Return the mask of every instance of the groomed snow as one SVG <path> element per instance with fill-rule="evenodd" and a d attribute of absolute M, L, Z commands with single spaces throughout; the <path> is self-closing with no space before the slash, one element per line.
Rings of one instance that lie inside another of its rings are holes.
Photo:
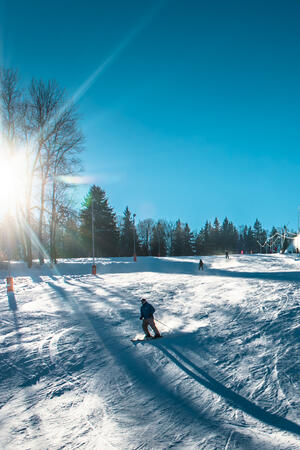
<path fill-rule="evenodd" d="M 30 271 L 23 263 L 13 263 L 14 293 L 7 296 L 5 279 L 7 272 L 1 270 L 0 301 L 0 449 L 11 449 L 166 449 L 300 449 L 300 401 L 299 324 L 300 258 L 283 255 L 238 255 L 226 260 L 224 256 L 204 257 L 204 272 L 198 272 L 198 258 L 138 258 L 136 263 L 130 258 L 97 259 L 97 276 L 91 275 L 91 259 L 60 260 L 54 270 L 46 265 L 41 268 L 36 264 Z M 150 342 L 132 343 L 130 338 L 143 336 L 139 316 L 140 300 L 144 296 L 155 307 L 157 324 L 164 337 Z"/>

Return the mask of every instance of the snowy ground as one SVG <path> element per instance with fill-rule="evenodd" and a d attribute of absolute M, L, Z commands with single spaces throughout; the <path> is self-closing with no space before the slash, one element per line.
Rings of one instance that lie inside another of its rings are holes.
<path fill-rule="evenodd" d="M 300 389 L 299 338 L 300 258 L 281 255 L 241 255 L 225 260 L 224 256 L 204 258 L 205 270 L 198 272 L 198 258 L 139 258 L 135 264 L 132 259 L 116 258 L 97 260 L 97 276 L 91 275 L 91 260 L 63 260 L 52 270 L 46 266 L 29 270 L 21 263 L 13 264 L 15 292 L 9 298 L 6 292 L 5 271 L 1 270 L 0 299 L 0 449 L 169 449 L 300 449 Z M 143 295 L 156 307 L 157 326 L 164 335 L 163 339 L 142 343 L 131 343 L 130 338 L 143 335 L 139 318 L 140 299 Z"/>

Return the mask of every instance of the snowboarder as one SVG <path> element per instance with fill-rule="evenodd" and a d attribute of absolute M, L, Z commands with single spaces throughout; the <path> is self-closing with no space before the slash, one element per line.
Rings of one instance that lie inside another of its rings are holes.
<path fill-rule="evenodd" d="M 155 308 L 143 298 L 144 299 L 141 299 L 142 304 L 141 309 L 140 320 L 143 320 L 142 327 L 145 333 L 145 338 L 151 338 L 148 328 L 149 324 L 155 334 L 154 338 L 158 338 L 161 337 L 161 336 L 155 324 L 153 315 L 155 311 Z"/>
<path fill-rule="evenodd" d="M 200 259 L 198 268 L 200 271 L 200 269 L 204 270 L 204 264 L 202 260 L 203 259 Z"/>
<path fill-rule="evenodd" d="M 226 249 L 225 254 L 226 259 L 229 259 L 229 254 L 227 250 Z"/>

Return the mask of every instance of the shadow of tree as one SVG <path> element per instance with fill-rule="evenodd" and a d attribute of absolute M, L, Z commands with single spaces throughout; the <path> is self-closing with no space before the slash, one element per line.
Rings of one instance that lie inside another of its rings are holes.
<path fill-rule="evenodd" d="M 79 306 L 76 301 L 72 298 L 72 294 L 67 292 L 65 289 L 52 283 L 48 283 L 58 294 L 64 302 L 67 301 L 73 307 L 76 314 L 80 312 L 80 316 L 83 324 L 88 327 L 92 327 L 101 343 L 109 354 L 113 355 L 114 360 L 118 363 L 136 384 L 152 398 L 153 396 L 169 406 L 178 417 L 179 421 L 182 414 L 186 415 L 192 421 L 198 420 L 205 427 L 216 432 L 217 428 L 224 435 L 230 432 L 231 428 L 219 422 L 211 415 L 207 411 L 203 412 L 191 402 L 182 394 L 178 392 L 174 392 L 172 388 L 160 379 L 150 370 L 145 362 L 137 357 L 132 345 L 129 341 L 124 344 L 124 336 L 120 336 L 107 318 L 100 315 L 91 309 L 87 303 Z M 86 287 L 82 287 L 83 291 L 95 294 L 92 290 Z M 133 415 L 136 412 L 132 411 Z"/>
<path fill-rule="evenodd" d="M 173 362 L 188 375 L 208 389 L 218 394 L 231 405 L 268 425 L 278 428 L 278 429 L 300 435 L 300 426 L 289 420 L 267 411 L 225 386 L 191 361 L 178 350 L 168 343 L 168 348 L 160 341 L 149 341 L 149 344 L 154 346 L 161 350 L 164 355 Z M 84 309 L 86 314 L 95 331 L 102 341 L 110 341 L 110 347 L 115 348 L 115 354 L 119 361 L 131 374 L 136 379 L 140 381 L 146 376 L 147 384 L 149 382 L 153 389 L 157 389 L 161 396 L 162 389 L 168 392 L 169 397 L 175 397 L 167 387 L 162 385 L 148 373 L 145 375 L 143 368 L 139 367 L 139 363 L 135 358 L 120 342 L 120 338 L 105 318 L 97 316 L 89 307 L 85 302 Z M 55 289 L 66 299 L 69 297 L 72 304 L 71 295 L 64 291 L 64 289 L 55 285 L 49 284 Z M 95 296 L 94 290 L 86 286 L 82 286 L 78 285 L 78 288 Z M 110 293 L 120 298 L 124 297 L 118 291 L 107 288 Z M 193 405 L 185 405 L 195 414 L 200 415 Z M 107 296 L 101 300 L 109 303 Z M 185 364 L 189 365 L 194 371 L 190 370 Z M 193 336 L 189 336 L 188 339 L 193 339 Z M 101 289 L 106 289 L 103 285 Z M 74 308 L 78 310 L 78 305 Z"/>
<path fill-rule="evenodd" d="M 286 282 L 300 282 L 300 271 L 294 271 L 250 272 L 242 272 L 238 271 L 214 268 L 208 265 L 205 266 L 205 271 L 200 273 L 198 269 L 198 260 L 185 261 L 179 260 L 158 258 L 152 257 L 139 257 L 137 262 L 133 262 L 133 258 L 108 258 L 97 261 L 97 273 L 96 277 L 107 274 L 130 273 L 140 273 L 149 272 L 169 274 L 177 274 L 199 276 L 215 276 L 237 278 L 255 279 Z M 35 273 L 29 272 L 28 275 L 31 276 L 34 282 L 39 283 L 45 281 L 41 276 L 73 276 L 91 275 L 91 264 L 85 263 L 84 265 L 81 260 L 73 263 L 58 263 L 49 275 L 49 267 L 41 268 L 39 273 Z"/>
<path fill-rule="evenodd" d="M 267 411 L 228 388 L 209 375 L 207 372 L 197 366 L 179 351 L 172 346 L 168 346 L 168 350 L 160 341 L 156 346 L 173 362 L 188 375 L 207 388 L 216 393 L 229 402 L 233 406 L 239 409 L 257 419 L 265 423 L 281 430 L 290 432 L 295 434 L 300 435 L 300 426 L 297 424 L 289 420 Z M 199 376 L 185 366 L 180 360 L 189 365 L 194 371 L 198 372 Z M 170 349 L 176 356 L 169 352 Z"/>
<path fill-rule="evenodd" d="M 285 271 L 280 272 L 276 271 L 272 272 L 244 272 L 228 271 L 220 269 L 212 269 L 207 271 L 206 275 L 235 278 L 258 279 L 263 280 L 283 282 L 296 282 L 296 283 L 300 282 L 300 272 L 295 271 L 283 272 Z"/>
<path fill-rule="evenodd" d="M 16 311 L 17 309 L 17 305 L 15 296 L 14 292 L 9 292 L 7 293 L 8 299 L 9 308 L 13 311 Z"/>

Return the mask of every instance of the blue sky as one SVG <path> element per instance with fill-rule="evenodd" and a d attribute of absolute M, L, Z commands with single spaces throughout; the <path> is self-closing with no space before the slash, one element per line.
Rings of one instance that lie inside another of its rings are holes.
<path fill-rule="evenodd" d="M 0 62 L 6 66 L 18 68 L 25 82 L 31 78 L 56 79 L 67 91 L 70 96 L 77 93 L 82 128 L 86 138 L 85 151 L 82 156 L 86 175 L 93 175 L 97 184 L 105 189 L 112 207 L 121 215 L 127 204 L 140 220 L 148 217 L 187 221 L 192 229 L 199 229 L 207 219 L 213 221 L 216 216 L 221 220 L 226 216 L 237 225 L 252 224 L 258 216 L 264 227 L 287 224 L 291 229 L 297 227 L 299 205 L 300 79 L 299 47 L 300 41 L 300 3 L 296 1 L 141 1 L 127 0 L 93 1 L 55 0 L 51 2 L 0 0 Z M 89 186 L 82 186 L 79 195 L 86 193 Z"/>

